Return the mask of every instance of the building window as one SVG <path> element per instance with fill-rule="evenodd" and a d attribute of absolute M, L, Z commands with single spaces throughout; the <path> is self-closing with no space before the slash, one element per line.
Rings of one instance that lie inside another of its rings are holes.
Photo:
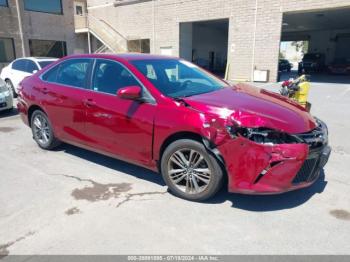
<path fill-rule="evenodd" d="M 32 11 L 49 13 L 56 14 L 63 14 L 62 5 L 62 0 L 24 0 L 24 9 L 28 11 Z"/>
<path fill-rule="evenodd" d="M 128 51 L 131 52 L 146 53 L 150 53 L 150 39 L 139 39 L 135 40 L 128 40 L 127 43 Z"/>
<path fill-rule="evenodd" d="M 10 62 L 15 59 L 14 41 L 10 38 L 0 38 L 0 62 L 2 63 L 6 63 Z"/>
<path fill-rule="evenodd" d="M 60 58 L 67 55 L 66 42 L 62 41 L 44 40 L 40 40 L 30 39 L 29 42 L 30 55 L 32 56 L 47 57 L 55 57 Z"/>
<path fill-rule="evenodd" d="M 8 4 L 7 0 L 0 0 L 0 6 L 3 6 L 7 7 L 8 5 Z"/>
<path fill-rule="evenodd" d="M 77 5 L 75 6 L 76 14 L 76 15 L 81 16 L 83 16 L 83 6 L 79 5 Z"/>

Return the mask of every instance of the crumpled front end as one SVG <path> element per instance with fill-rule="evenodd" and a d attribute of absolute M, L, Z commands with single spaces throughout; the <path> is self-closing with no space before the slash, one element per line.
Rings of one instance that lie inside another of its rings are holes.
<path fill-rule="evenodd" d="M 331 151 L 328 145 L 328 131 L 326 125 L 322 122 L 318 120 L 318 126 L 310 132 L 291 136 L 297 140 L 291 140 L 285 139 L 287 143 L 269 142 L 250 137 L 245 137 L 241 135 L 234 136 L 217 147 L 224 160 L 229 180 L 228 188 L 230 192 L 236 192 L 250 194 L 275 194 L 284 192 L 309 186 L 317 180 L 322 169 L 327 162 Z"/>

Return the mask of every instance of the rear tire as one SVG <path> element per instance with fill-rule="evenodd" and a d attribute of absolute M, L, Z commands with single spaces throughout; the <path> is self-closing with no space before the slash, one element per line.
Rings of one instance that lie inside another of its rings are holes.
<path fill-rule="evenodd" d="M 37 110 L 33 112 L 31 119 L 31 126 L 33 137 L 33 138 L 36 142 L 41 148 L 46 150 L 50 150 L 56 147 L 61 143 L 54 135 L 51 123 L 50 122 L 47 115 L 42 111 L 41 110 Z"/>
<path fill-rule="evenodd" d="M 172 193 L 177 196 L 192 201 L 203 201 L 209 199 L 217 193 L 223 184 L 223 171 L 217 160 L 205 147 L 201 142 L 188 139 L 182 139 L 174 142 L 167 147 L 161 159 L 161 170 L 163 178 Z"/>

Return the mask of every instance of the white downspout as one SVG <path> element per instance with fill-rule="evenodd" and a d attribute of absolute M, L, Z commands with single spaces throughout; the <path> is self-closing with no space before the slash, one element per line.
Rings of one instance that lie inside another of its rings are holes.
<path fill-rule="evenodd" d="M 153 40 L 152 47 L 154 55 L 156 53 L 155 46 L 155 41 L 156 41 L 155 37 L 156 33 L 155 24 L 155 1 L 157 0 L 153 0 L 153 5 L 152 9 L 153 15 Z"/>
<path fill-rule="evenodd" d="M 89 27 L 88 29 L 88 53 L 91 54 L 91 40 Z"/>
<path fill-rule="evenodd" d="M 251 74 L 251 80 L 253 83 L 254 78 L 255 62 L 255 56 L 256 38 L 257 21 L 258 7 L 258 0 L 256 0 L 255 5 L 255 11 L 254 26 L 253 43 L 252 57 Z"/>
<path fill-rule="evenodd" d="M 91 44 L 91 37 L 90 33 L 89 18 L 89 13 L 87 13 L 86 16 L 87 32 L 88 36 L 87 34 L 88 38 L 88 52 L 90 55 L 92 51 Z"/>
<path fill-rule="evenodd" d="M 16 0 L 16 6 L 18 17 L 18 21 L 19 31 L 21 42 L 22 56 L 25 57 L 26 55 L 26 53 L 24 43 L 24 38 L 23 34 L 22 21 L 20 9 L 19 2 L 20 1 Z"/>

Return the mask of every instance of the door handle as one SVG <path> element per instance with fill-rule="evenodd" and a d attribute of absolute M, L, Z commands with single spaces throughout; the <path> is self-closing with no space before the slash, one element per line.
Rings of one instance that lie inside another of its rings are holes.
<path fill-rule="evenodd" d="M 43 94 L 47 94 L 49 92 L 48 88 L 45 87 L 41 89 L 41 91 Z"/>
<path fill-rule="evenodd" d="M 91 99 L 87 99 L 83 101 L 85 106 L 88 107 L 92 107 L 96 105 L 96 102 Z"/>

